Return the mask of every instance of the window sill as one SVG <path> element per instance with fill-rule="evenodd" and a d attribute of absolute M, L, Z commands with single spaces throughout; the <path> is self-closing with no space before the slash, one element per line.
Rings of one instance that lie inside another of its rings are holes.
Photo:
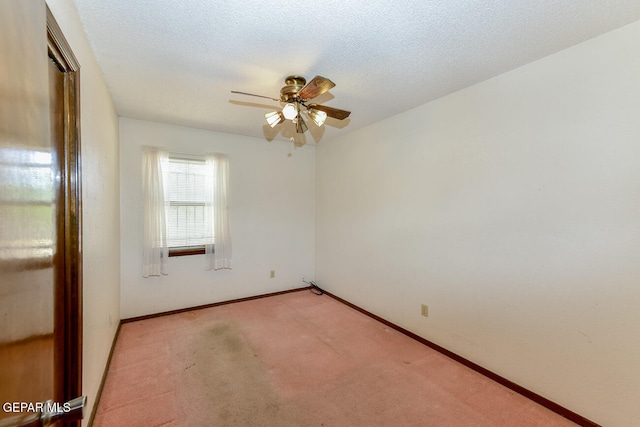
<path fill-rule="evenodd" d="M 169 248 L 169 257 L 187 256 L 192 255 L 198 255 L 205 254 L 205 249 L 202 245 L 197 247 L 191 247 Z"/>

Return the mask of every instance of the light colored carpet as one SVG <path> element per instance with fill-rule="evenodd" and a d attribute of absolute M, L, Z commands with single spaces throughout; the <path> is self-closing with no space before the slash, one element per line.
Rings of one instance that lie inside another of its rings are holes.
<path fill-rule="evenodd" d="M 143 426 L 464 426 L 573 426 L 571 422 L 429 348 L 327 296 L 317 296 L 305 290 L 271 297 L 123 324 L 121 329 L 94 422 L 94 427 Z"/>

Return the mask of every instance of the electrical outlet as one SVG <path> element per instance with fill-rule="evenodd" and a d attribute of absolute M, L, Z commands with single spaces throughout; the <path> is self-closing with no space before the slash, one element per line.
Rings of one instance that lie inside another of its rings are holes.
<path fill-rule="evenodd" d="M 271 270 L 270 273 L 270 278 L 275 278 L 275 270 Z"/>
<path fill-rule="evenodd" d="M 421 307 L 421 315 L 425 317 L 428 317 L 428 306 L 426 304 L 422 304 Z"/>

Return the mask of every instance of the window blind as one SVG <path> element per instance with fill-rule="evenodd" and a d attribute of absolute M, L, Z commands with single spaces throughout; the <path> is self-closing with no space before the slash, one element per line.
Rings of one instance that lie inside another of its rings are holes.
<path fill-rule="evenodd" d="M 168 169 L 165 173 L 165 198 L 167 205 L 167 246 L 171 248 L 202 246 L 210 242 L 213 237 L 206 234 L 206 230 L 212 228 L 205 225 L 207 200 L 206 193 L 207 166 L 205 160 L 169 157 Z"/>

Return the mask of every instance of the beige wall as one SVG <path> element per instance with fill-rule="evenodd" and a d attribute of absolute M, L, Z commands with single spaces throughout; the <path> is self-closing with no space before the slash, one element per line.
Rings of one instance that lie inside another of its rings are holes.
<path fill-rule="evenodd" d="M 301 287 L 303 277 L 310 278 L 314 275 L 315 146 L 307 146 L 291 151 L 290 144 L 279 142 L 164 124 L 120 118 L 121 218 L 122 318 L 126 318 Z M 229 210 L 233 251 L 233 270 L 205 271 L 204 255 L 170 257 L 167 276 L 142 278 L 142 149 L 143 145 L 156 145 L 173 152 L 201 155 L 211 152 L 223 152 L 229 154 L 230 170 L 230 189 Z M 275 270 L 275 278 L 270 278 L 270 270 Z"/>
<path fill-rule="evenodd" d="M 62 30 L 80 64 L 81 106 L 82 199 L 83 243 L 83 391 L 88 397 L 87 415 L 91 413 L 120 316 L 119 195 L 118 118 L 108 91 L 72 2 L 67 0 L 47 0 L 48 5 Z"/>
<path fill-rule="evenodd" d="M 635 425 L 640 418 L 640 310 L 640 57 L 640 21 L 333 141 L 317 146 L 316 280 L 320 286 L 607 427 Z M 421 317 L 420 304 L 429 305 L 429 318 Z"/>

